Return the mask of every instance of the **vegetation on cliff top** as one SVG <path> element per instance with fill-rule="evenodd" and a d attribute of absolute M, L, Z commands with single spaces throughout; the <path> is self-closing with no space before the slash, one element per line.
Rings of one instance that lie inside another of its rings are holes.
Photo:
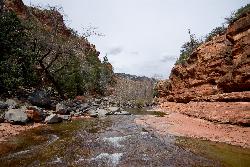
<path fill-rule="evenodd" d="M 180 55 L 175 64 L 183 64 L 187 61 L 189 57 L 199 46 L 205 42 L 211 41 L 213 37 L 224 34 L 226 31 L 226 25 L 232 24 L 235 21 L 241 17 L 245 14 L 249 12 L 250 12 L 250 4 L 246 4 L 248 5 L 242 7 L 236 11 L 232 13 L 229 17 L 225 18 L 226 22 L 226 23 L 221 26 L 214 28 L 209 34 L 204 37 L 204 39 L 199 39 L 195 37 L 195 34 L 192 34 L 189 29 L 188 31 L 190 38 L 190 40 L 186 42 L 181 46 Z"/>

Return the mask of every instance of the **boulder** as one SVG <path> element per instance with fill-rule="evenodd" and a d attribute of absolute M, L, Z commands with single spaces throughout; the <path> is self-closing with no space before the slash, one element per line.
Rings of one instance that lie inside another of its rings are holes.
<path fill-rule="evenodd" d="M 8 108 L 8 104 L 2 101 L 0 101 L 0 109 L 7 109 Z"/>
<path fill-rule="evenodd" d="M 86 112 L 92 117 L 97 117 L 98 116 L 98 112 L 95 110 L 90 110 Z"/>
<path fill-rule="evenodd" d="M 46 117 L 44 122 L 50 124 L 62 122 L 62 118 L 60 117 L 56 114 L 52 114 Z"/>
<path fill-rule="evenodd" d="M 118 107 L 109 107 L 108 110 L 110 111 L 109 114 L 114 114 L 116 112 L 120 111 L 120 108 Z"/>
<path fill-rule="evenodd" d="M 42 90 L 38 90 L 36 91 L 29 96 L 28 98 L 31 104 L 36 106 L 41 107 L 50 108 L 52 103 L 50 97 L 46 91 Z"/>
<path fill-rule="evenodd" d="M 68 115 L 70 111 L 66 108 L 68 107 L 62 103 L 58 103 L 56 106 L 56 112 L 57 114 Z"/>
<path fill-rule="evenodd" d="M 107 110 L 103 109 L 97 109 L 96 111 L 98 115 L 98 117 L 103 117 L 109 113 Z"/>
<path fill-rule="evenodd" d="M 29 119 L 35 122 L 40 122 L 45 119 L 46 114 L 43 112 L 43 110 L 35 106 L 31 106 L 27 107 L 26 111 L 25 111 Z"/>
<path fill-rule="evenodd" d="M 17 104 L 17 102 L 15 100 L 11 99 L 7 99 L 5 103 L 7 104 L 9 109 L 13 109 L 16 108 Z"/>
<path fill-rule="evenodd" d="M 11 123 L 18 124 L 23 124 L 27 123 L 28 119 L 27 115 L 23 110 L 19 109 L 9 109 L 5 114 L 5 120 L 6 120 Z"/>
<path fill-rule="evenodd" d="M 72 114 L 77 117 L 81 115 L 81 113 L 79 112 L 75 112 L 77 113 Z"/>
<path fill-rule="evenodd" d="M 84 111 L 85 110 L 89 107 L 88 103 L 84 103 L 80 105 L 80 110 Z"/>

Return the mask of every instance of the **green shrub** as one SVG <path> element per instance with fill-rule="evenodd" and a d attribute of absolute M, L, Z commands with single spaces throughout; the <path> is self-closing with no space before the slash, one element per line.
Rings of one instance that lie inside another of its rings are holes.
<path fill-rule="evenodd" d="M 247 4 L 247 5 L 240 8 L 235 12 L 232 13 L 229 17 L 225 18 L 227 24 L 231 24 L 232 23 L 236 20 L 240 18 L 243 14 L 250 12 L 250 4 Z"/>
<path fill-rule="evenodd" d="M 0 14 L 0 56 L 1 54 L 0 61 L 0 87 L 4 90 L 9 90 L 15 88 L 19 86 L 26 85 L 26 86 L 34 84 L 36 81 L 36 76 L 34 71 L 32 67 L 34 62 L 32 55 L 28 50 L 26 41 L 27 41 L 26 29 L 25 27 L 14 13 L 10 12 L 4 12 Z"/>
<path fill-rule="evenodd" d="M 187 61 L 189 57 L 195 49 L 199 47 L 201 45 L 202 41 L 196 38 L 194 34 L 191 34 L 190 30 L 188 30 L 189 35 L 190 37 L 190 41 L 184 43 L 181 48 L 180 52 L 180 56 L 176 62 L 175 64 L 183 64 Z"/>
<path fill-rule="evenodd" d="M 226 28 L 223 24 L 223 26 L 217 27 L 212 30 L 207 36 L 206 34 L 205 41 L 206 42 L 207 42 L 211 40 L 212 40 L 212 38 L 218 35 L 221 35 L 225 33 L 226 32 Z"/>

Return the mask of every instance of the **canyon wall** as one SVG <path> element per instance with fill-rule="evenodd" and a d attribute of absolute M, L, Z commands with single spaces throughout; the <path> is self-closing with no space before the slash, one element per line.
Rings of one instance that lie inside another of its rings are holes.
<path fill-rule="evenodd" d="M 211 41 L 204 43 L 192 53 L 186 63 L 175 65 L 171 73 L 169 80 L 159 82 L 156 86 L 158 90 L 158 96 L 168 101 L 175 102 L 181 102 L 186 103 L 192 101 L 250 101 L 250 27 L 250 13 L 246 13 L 240 18 L 229 25 L 225 34 L 214 37 Z"/>

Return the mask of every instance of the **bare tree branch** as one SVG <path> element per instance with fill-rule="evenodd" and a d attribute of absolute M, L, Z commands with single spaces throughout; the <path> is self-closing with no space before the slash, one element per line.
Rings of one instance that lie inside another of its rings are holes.
<path fill-rule="evenodd" d="M 63 54 L 60 52 L 58 53 L 57 53 L 53 59 L 46 68 L 47 69 L 49 69 L 53 64 L 59 57 L 59 56 Z"/>

